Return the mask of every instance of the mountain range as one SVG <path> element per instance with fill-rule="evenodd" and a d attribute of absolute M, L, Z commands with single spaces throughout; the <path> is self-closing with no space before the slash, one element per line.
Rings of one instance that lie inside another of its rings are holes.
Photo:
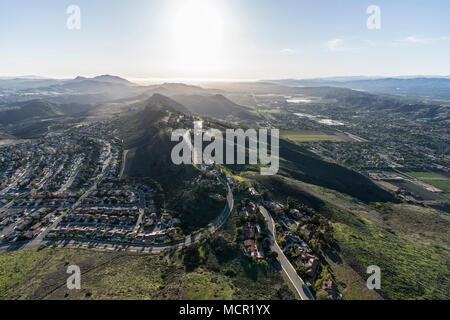
<path fill-rule="evenodd" d="M 156 94 L 170 98 L 192 114 L 219 119 L 258 120 L 259 116 L 255 111 L 248 107 L 240 105 L 230 100 L 230 94 L 265 94 L 269 93 L 290 96 L 310 96 L 322 99 L 333 100 L 356 110 L 368 109 L 389 111 L 408 115 L 414 118 L 424 118 L 449 119 L 448 106 L 442 105 L 435 101 L 424 102 L 418 99 L 405 99 L 405 96 L 424 96 L 429 93 L 436 97 L 450 97 L 450 79 L 443 78 L 379 79 L 359 79 L 349 78 L 298 80 L 289 79 L 265 82 L 214 83 L 215 89 L 179 83 L 168 83 L 146 86 L 141 86 L 119 77 L 110 75 L 103 75 L 92 78 L 80 77 L 69 80 L 41 79 L 0 79 L 0 123 L 6 124 L 37 117 L 49 117 L 67 114 L 77 114 L 98 108 L 108 108 L 104 104 L 113 102 L 121 108 L 128 108 L 131 102 L 136 109 L 143 109 L 146 100 Z"/>
<path fill-rule="evenodd" d="M 269 81 L 273 83 L 294 86 L 326 86 L 339 87 L 365 91 L 378 94 L 384 94 L 395 95 L 410 98 L 430 99 L 428 98 L 450 100 L 450 78 L 444 77 L 422 77 L 380 78 L 350 77 L 338 77 L 336 78 L 310 79 L 289 79 Z"/>

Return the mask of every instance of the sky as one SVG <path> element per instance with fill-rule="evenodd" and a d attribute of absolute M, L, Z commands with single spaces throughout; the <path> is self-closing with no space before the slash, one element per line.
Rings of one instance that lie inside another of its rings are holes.
<path fill-rule="evenodd" d="M 370 0 L 320 0 L 314 1 L 286 0 L 72 0 L 0 0 L 0 76 L 15 76 L 34 75 L 63 78 L 112 74 L 132 79 L 200 79 L 243 80 L 348 76 L 450 75 L 450 0 Z M 366 11 L 373 4 L 379 8 L 379 20 L 379 29 L 368 28 L 367 21 L 373 14 Z M 80 16 L 66 10 L 72 5 L 79 7 Z"/>

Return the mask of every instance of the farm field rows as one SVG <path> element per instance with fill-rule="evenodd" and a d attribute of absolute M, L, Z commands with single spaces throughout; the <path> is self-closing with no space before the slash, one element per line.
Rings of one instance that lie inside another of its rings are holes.
<path fill-rule="evenodd" d="M 280 134 L 282 138 L 288 139 L 294 142 L 307 142 L 328 141 L 339 142 L 345 140 L 341 137 L 336 135 L 329 134 L 319 131 L 310 131 L 304 130 L 306 131 L 281 131 Z"/>

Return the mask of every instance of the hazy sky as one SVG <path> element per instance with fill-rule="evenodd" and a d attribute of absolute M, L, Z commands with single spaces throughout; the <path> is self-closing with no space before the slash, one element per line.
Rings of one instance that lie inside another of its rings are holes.
<path fill-rule="evenodd" d="M 450 0 L 425 1 L 403 0 L 346 0 L 312 1 L 290 0 L 75 0 L 68 1 L 59 0 L 0 0 L 0 76 L 35 75 L 59 77 L 89 76 L 109 73 L 131 78 L 181 78 L 256 79 L 295 78 L 355 75 L 450 75 Z M 366 23 L 369 16 L 366 12 L 369 5 L 377 5 L 381 10 L 381 30 L 369 30 Z M 81 29 L 69 30 L 66 23 L 69 16 L 66 12 L 69 5 L 77 5 L 81 11 Z"/>

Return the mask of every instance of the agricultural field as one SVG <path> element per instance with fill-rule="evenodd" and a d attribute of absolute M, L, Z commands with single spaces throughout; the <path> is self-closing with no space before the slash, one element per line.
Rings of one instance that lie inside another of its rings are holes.
<path fill-rule="evenodd" d="M 450 191 L 450 179 L 449 179 L 443 175 L 433 172 L 407 172 L 405 173 L 416 178 L 426 183 L 434 186 L 444 191 Z"/>
<path fill-rule="evenodd" d="M 294 142 L 309 142 L 328 141 L 337 142 L 346 141 L 342 137 L 335 135 L 327 134 L 320 131 L 308 131 L 281 131 L 280 134 L 282 138 L 290 140 Z"/>
<path fill-rule="evenodd" d="M 443 196 L 441 194 L 432 192 L 427 190 L 420 186 L 408 181 L 402 181 L 400 182 L 393 182 L 391 183 L 395 185 L 406 189 L 415 194 L 422 197 L 425 200 L 443 200 Z"/>
<path fill-rule="evenodd" d="M 450 179 L 443 175 L 436 172 L 413 171 L 406 172 L 404 173 L 424 182 L 437 188 L 438 188 L 445 192 L 439 196 L 434 198 L 441 199 L 445 198 L 450 199 Z"/>
<path fill-rule="evenodd" d="M 426 179 L 424 180 L 448 180 L 446 177 L 440 174 L 433 172 L 432 172 L 410 171 L 405 173 L 420 180 Z"/>

